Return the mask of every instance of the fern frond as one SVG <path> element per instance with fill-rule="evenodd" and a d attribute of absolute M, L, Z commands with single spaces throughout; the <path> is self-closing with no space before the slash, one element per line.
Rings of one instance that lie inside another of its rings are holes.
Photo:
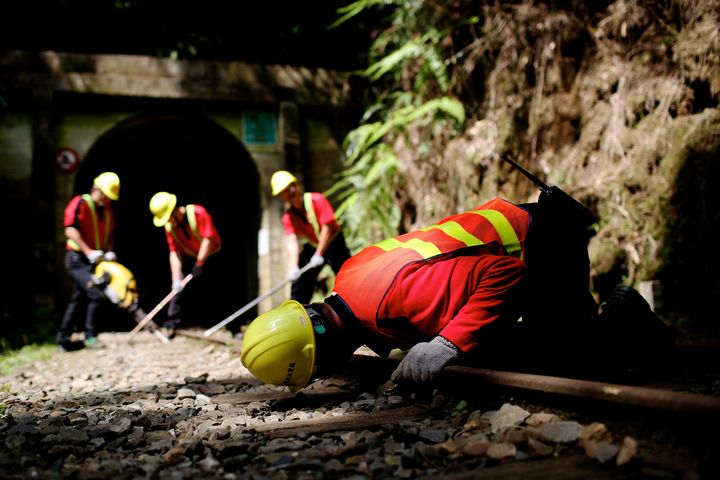
<path fill-rule="evenodd" d="M 443 58 L 435 46 L 433 45 L 426 48 L 423 53 L 423 57 L 429 70 L 437 81 L 440 88 L 443 93 L 448 92 L 449 84 L 448 73 Z"/>
<path fill-rule="evenodd" d="M 375 81 L 393 69 L 402 62 L 409 58 L 416 58 L 420 56 L 423 50 L 421 41 L 416 39 L 412 39 L 391 53 L 387 55 L 367 68 L 364 73 L 371 81 Z"/>
<path fill-rule="evenodd" d="M 337 13 L 342 15 L 340 18 L 327 27 L 329 29 L 335 28 L 366 10 L 379 5 L 381 6 L 385 3 L 384 0 L 358 0 L 348 5 L 337 9 Z"/>

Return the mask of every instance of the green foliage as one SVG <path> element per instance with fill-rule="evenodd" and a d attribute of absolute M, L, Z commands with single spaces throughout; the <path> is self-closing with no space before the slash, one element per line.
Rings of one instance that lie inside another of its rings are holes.
<path fill-rule="evenodd" d="M 420 21 L 423 1 L 388 2 L 369 0 L 359 0 L 337 11 L 343 16 L 331 26 L 336 26 L 358 15 L 367 9 L 391 3 L 390 27 L 379 34 L 371 49 L 370 58 L 376 59 L 362 73 L 373 83 L 381 86 L 378 101 L 367 109 L 360 126 L 350 132 L 344 142 L 348 167 L 326 193 L 334 196 L 340 203 L 336 213 L 343 223 L 351 251 L 398 233 L 401 217 L 397 195 L 403 184 L 398 158 L 393 146 L 411 124 L 429 125 L 449 118 L 460 124 L 464 123 L 465 113 L 462 103 L 447 94 L 451 88 L 450 79 L 440 45 L 446 33 Z M 412 84 L 408 84 L 408 70 L 413 70 Z"/>
<path fill-rule="evenodd" d="M 434 80 L 440 91 L 447 93 L 449 86 L 449 80 L 444 58 L 441 54 L 438 45 L 445 34 L 433 28 L 421 36 L 411 38 L 368 67 L 364 73 L 371 81 L 376 81 L 385 75 L 392 72 L 397 75 L 401 74 L 406 64 L 421 61 L 421 73 L 416 77 L 415 88 L 424 89 L 429 80 Z M 382 45 L 384 49 L 387 44 L 394 44 L 390 39 L 382 36 L 374 45 L 377 49 Z"/>
<path fill-rule="evenodd" d="M 12 373 L 20 367 L 29 363 L 41 361 L 47 361 L 54 353 L 54 345 L 46 345 L 28 345 L 18 350 L 9 351 L 0 355 L 0 375 L 3 376 Z"/>
<path fill-rule="evenodd" d="M 336 28 L 347 21 L 376 6 L 383 6 L 386 0 L 358 0 L 350 4 L 337 10 L 342 16 L 327 28 Z"/>
<path fill-rule="evenodd" d="M 325 194 L 335 195 L 337 200 L 341 202 L 336 213 L 342 220 L 348 235 L 349 248 L 354 251 L 379 240 L 396 234 L 400 220 L 400 212 L 395 199 L 395 192 L 402 182 L 398 169 L 398 159 L 392 147 L 384 141 L 388 136 L 397 135 L 411 123 L 424 120 L 431 121 L 437 116 L 447 116 L 462 124 L 464 120 L 464 109 L 456 99 L 442 97 L 428 101 L 417 107 L 410 105 L 395 108 L 387 112 L 384 121 L 377 121 L 363 124 L 349 133 L 345 141 L 348 169 L 341 173 L 338 180 Z M 401 97 L 406 100 L 412 97 L 406 96 Z"/>
<path fill-rule="evenodd" d="M 460 400 L 454 407 L 451 413 L 451 417 L 455 417 L 462 414 L 467 413 L 468 409 L 468 403 L 464 400 Z"/>

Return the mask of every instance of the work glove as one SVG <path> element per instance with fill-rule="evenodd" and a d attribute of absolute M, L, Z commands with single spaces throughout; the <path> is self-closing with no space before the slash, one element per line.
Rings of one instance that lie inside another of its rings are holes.
<path fill-rule="evenodd" d="M 92 250 L 87 256 L 88 259 L 91 264 L 94 264 L 98 262 L 103 256 L 104 252 L 100 250 Z"/>
<path fill-rule="evenodd" d="M 193 276 L 193 278 L 196 278 L 200 276 L 203 272 L 204 266 L 202 265 L 195 264 L 191 272 Z"/>
<path fill-rule="evenodd" d="M 115 252 L 111 251 L 110 251 L 103 253 L 103 258 L 104 260 L 113 262 L 117 260 L 117 256 Z"/>
<path fill-rule="evenodd" d="M 289 275 L 289 279 L 294 282 L 300 278 L 300 269 L 297 267 L 293 267 L 290 271 Z"/>
<path fill-rule="evenodd" d="M 396 383 L 410 382 L 419 383 L 429 383 L 435 381 L 439 375 L 440 371 L 450 362 L 458 358 L 460 351 L 452 342 L 440 336 L 437 336 L 429 342 L 418 343 L 411 348 L 391 376 L 391 380 Z"/>
<path fill-rule="evenodd" d="M 172 284 L 172 290 L 176 291 L 177 293 L 181 293 L 184 287 L 182 281 L 180 280 L 174 280 Z"/>
<path fill-rule="evenodd" d="M 317 254 L 313 255 L 308 263 L 312 266 L 311 268 L 319 267 L 320 266 L 324 264 L 324 258 L 320 255 Z"/>

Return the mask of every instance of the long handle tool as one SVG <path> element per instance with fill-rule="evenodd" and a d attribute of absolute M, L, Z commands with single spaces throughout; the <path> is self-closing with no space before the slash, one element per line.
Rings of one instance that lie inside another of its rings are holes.
<path fill-rule="evenodd" d="M 138 306 L 137 301 L 128 308 L 128 312 L 133 316 L 133 318 L 138 324 L 146 318 L 147 314 Z M 169 343 L 169 339 L 160 329 L 160 328 L 154 321 L 150 320 L 146 326 L 154 335 L 164 343 Z"/>
<path fill-rule="evenodd" d="M 261 295 L 222 321 L 216 325 L 203 332 L 204 337 L 210 336 L 217 332 L 220 329 L 247 311 L 263 300 L 273 295 L 274 294 L 288 283 L 293 280 L 289 277 L 275 286 L 269 291 Z M 299 275 L 301 275 L 312 268 L 314 266 L 308 263 L 299 270 Z"/>
<path fill-rule="evenodd" d="M 587 229 L 596 221 L 594 214 L 586 207 L 562 190 L 556 186 L 549 186 L 509 157 L 502 154 L 498 154 L 501 159 L 508 163 L 530 180 L 541 190 L 540 202 L 546 204 L 556 212 L 566 215 L 568 220 Z"/>
<path fill-rule="evenodd" d="M 498 154 L 500 158 L 511 165 L 534 183 L 543 193 L 548 194 L 551 188 L 548 185 L 541 181 L 538 177 L 531 173 L 523 167 L 513 160 L 507 156 L 503 154 Z"/>
<path fill-rule="evenodd" d="M 153 309 L 143 320 L 139 322 L 136 326 L 128 335 L 128 342 L 132 341 L 134 337 L 147 323 L 151 321 L 156 314 L 173 298 L 177 295 L 182 288 L 193 278 L 193 274 L 188 274 L 181 283 L 181 289 L 174 289 L 159 303 Z"/>

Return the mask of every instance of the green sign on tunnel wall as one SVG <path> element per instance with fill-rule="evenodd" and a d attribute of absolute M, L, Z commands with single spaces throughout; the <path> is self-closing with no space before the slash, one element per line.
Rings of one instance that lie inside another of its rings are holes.
<path fill-rule="evenodd" d="M 275 113 L 269 112 L 245 112 L 243 115 L 243 142 L 247 144 L 262 145 L 274 145 L 277 140 L 277 117 Z"/>

